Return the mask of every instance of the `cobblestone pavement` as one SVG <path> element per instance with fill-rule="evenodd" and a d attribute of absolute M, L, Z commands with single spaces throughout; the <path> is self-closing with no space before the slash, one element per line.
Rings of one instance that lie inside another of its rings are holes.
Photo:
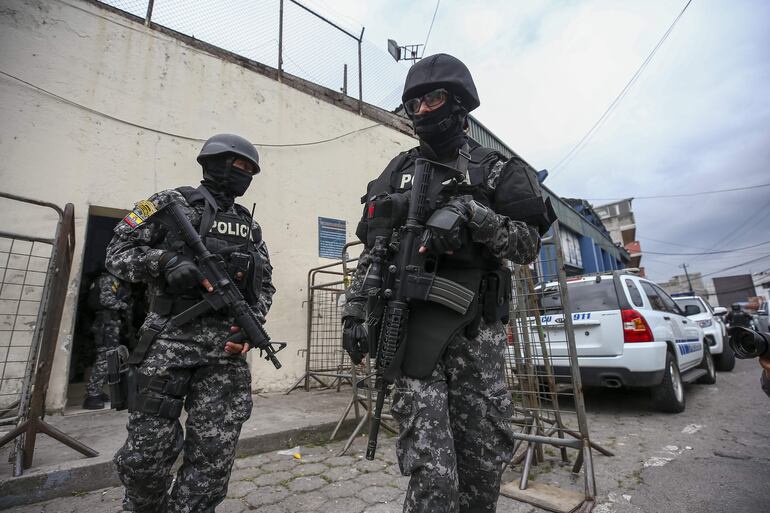
<path fill-rule="evenodd" d="M 759 388 L 759 367 L 755 361 L 739 361 L 734 371 L 719 374 L 716 385 L 686 385 L 687 411 L 674 415 L 652 411 L 647 392 L 639 390 L 596 390 L 586 393 L 590 439 L 615 452 L 613 457 L 593 455 L 599 501 L 593 513 L 700 513 L 709 512 L 763 513 L 768 511 L 765 490 L 770 489 L 770 401 Z M 401 476 L 395 462 L 394 439 L 382 436 L 376 461 L 364 460 L 365 438 L 359 437 L 345 456 L 336 456 L 344 442 L 336 442 L 323 446 L 303 447 L 301 460 L 274 452 L 236 460 L 227 498 L 216 511 L 223 513 L 257 511 L 264 513 L 396 513 L 401 511 L 407 480 Z M 116 487 L 7 510 L 22 513 L 112 513 L 120 511 L 122 488 Z M 533 467 L 531 478 L 537 482 L 575 491 L 582 490 L 583 478 L 570 474 L 570 465 L 560 464 L 557 450 L 547 446 L 544 451 L 546 463 Z M 497 509 L 499 513 L 537 513 L 545 511 L 501 496 Z M 516 480 L 514 475 L 506 473 L 502 482 Z"/>
<path fill-rule="evenodd" d="M 395 458 L 394 439 L 382 437 L 376 460 L 370 462 L 363 457 L 367 440 L 360 436 L 344 456 L 337 456 L 344 443 L 337 442 L 322 446 L 301 448 L 301 459 L 275 452 L 236 459 L 232 473 L 227 498 L 217 509 L 217 513 L 239 513 L 249 511 L 264 513 L 400 513 L 408 480 L 400 474 Z M 6 510 L 21 513 L 116 513 L 121 511 L 122 487 L 114 487 Z M 521 513 L 541 510 L 501 497 L 498 513 Z"/>

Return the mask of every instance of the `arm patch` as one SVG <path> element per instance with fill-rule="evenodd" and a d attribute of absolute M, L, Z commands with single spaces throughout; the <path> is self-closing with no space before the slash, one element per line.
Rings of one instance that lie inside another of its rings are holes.
<path fill-rule="evenodd" d="M 156 205 L 150 200 L 141 200 L 135 204 L 134 209 L 122 220 L 132 228 L 136 228 L 142 224 L 157 211 Z"/>

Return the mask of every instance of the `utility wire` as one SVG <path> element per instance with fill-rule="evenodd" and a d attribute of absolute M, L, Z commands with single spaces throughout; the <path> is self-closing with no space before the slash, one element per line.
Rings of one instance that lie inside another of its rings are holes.
<path fill-rule="evenodd" d="M 440 0 L 437 0 L 433 15 L 425 41 L 423 45 L 423 50 L 421 56 L 421 58 L 425 55 L 425 51 L 427 47 L 427 45 L 436 17 L 438 9 L 440 4 Z"/>
<path fill-rule="evenodd" d="M 171 137 L 196 142 L 205 142 L 205 139 L 187 136 L 145 126 L 113 116 L 70 100 L 1 70 L 0 75 L 6 76 L 38 91 L 54 98 L 62 102 L 101 117 L 136 128 Z M 297 143 L 277 144 L 253 144 L 257 147 L 273 147 L 277 148 L 286 147 L 299 147 L 315 145 L 331 142 L 380 126 L 379 122 L 374 124 L 367 126 L 326 139 L 321 140 Z"/>
<path fill-rule="evenodd" d="M 673 198 L 682 197 L 689 197 L 714 194 L 761 188 L 766 187 L 770 187 L 770 183 L 766 183 L 749 186 L 741 187 L 698 192 L 692 193 L 668 194 L 638 196 L 634 196 L 630 199 L 636 200 L 645 199 Z M 603 198 L 581 198 L 590 201 L 610 201 L 620 199 L 624 199 L 627 197 L 616 197 L 610 198 L 607 197 Z"/>
<path fill-rule="evenodd" d="M 697 255 L 688 257 L 695 259 L 700 262 L 707 262 L 716 265 L 733 262 L 743 258 L 750 258 L 767 254 L 768 248 L 756 248 L 762 251 L 751 250 L 740 252 L 709 255 Z M 652 255 L 647 255 L 645 251 L 642 251 L 642 254 L 645 259 L 655 257 L 662 259 L 668 262 L 681 263 L 681 259 L 689 256 L 680 254 L 661 254 L 657 253 Z"/>
<path fill-rule="evenodd" d="M 698 255 L 710 255 L 728 253 L 754 248 L 770 243 L 770 240 L 756 244 L 740 248 L 736 248 L 727 250 L 722 250 L 702 252 L 690 252 L 676 253 L 662 252 L 646 251 L 642 251 L 642 254 L 665 255 L 689 256 Z"/>
<path fill-rule="evenodd" d="M 697 246 L 687 245 L 656 239 L 644 236 L 646 237 L 639 237 L 640 239 L 648 241 L 660 243 L 670 245 L 682 247 L 690 249 L 695 249 L 708 250 L 708 248 L 701 247 Z"/>
<path fill-rule="evenodd" d="M 747 261 L 731 266 L 715 271 L 709 273 L 701 274 L 701 278 L 719 273 L 736 268 L 741 266 L 746 265 L 768 258 L 770 258 L 770 254 L 766 254 L 766 255 Z"/>
<path fill-rule="evenodd" d="M 732 231 L 728 231 L 719 241 L 713 244 L 713 247 L 718 247 L 736 240 L 740 240 L 741 236 L 746 234 L 756 226 L 762 226 L 761 222 L 770 214 L 770 201 L 758 211 L 749 209 L 748 213 L 744 220 L 736 224 L 730 225 L 736 227 Z M 765 215 L 765 210 L 769 211 Z"/>
<path fill-rule="evenodd" d="M 655 55 L 658 50 L 669 36 L 673 30 L 676 24 L 690 5 L 693 0 L 688 0 L 684 7 L 652 50 L 625 86 L 600 117 L 583 137 L 579 141 L 576 145 L 572 147 L 558 163 L 550 169 L 551 176 L 553 176 L 555 171 L 569 159 L 572 159 L 584 146 L 625 96 Z"/>

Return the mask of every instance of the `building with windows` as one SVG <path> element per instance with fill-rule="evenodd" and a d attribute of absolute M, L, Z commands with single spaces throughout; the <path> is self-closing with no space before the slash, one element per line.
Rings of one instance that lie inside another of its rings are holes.
<path fill-rule="evenodd" d="M 669 281 L 659 284 L 667 293 L 672 294 L 691 292 L 705 298 L 708 296 L 708 291 L 704 283 L 702 276 L 700 272 L 693 272 L 688 275 L 676 275 L 671 277 Z"/>
<path fill-rule="evenodd" d="M 561 198 L 542 183 L 543 196 L 550 200 L 560 222 L 562 243 L 564 250 L 565 268 L 568 276 L 587 274 L 631 267 L 631 256 L 627 250 L 618 246 L 603 223 L 600 215 L 585 200 Z M 509 158 L 517 154 L 473 117 L 469 115 L 469 133 L 473 139 L 485 146 L 493 148 Z M 544 245 L 541 251 L 540 259 L 543 264 L 543 274 L 547 276 L 556 275 L 554 248 L 550 245 Z"/>
<path fill-rule="evenodd" d="M 630 256 L 629 267 L 636 267 L 641 269 L 641 260 L 642 254 L 640 245 L 636 237 L 636 228 L 634 215 L 632 209 L 632 202 L 633 198 L 628 198 L 622 200 L 600 206 L 594 207 L 594 211 L 598 214 L 614 242 L 624 247 Z"/>

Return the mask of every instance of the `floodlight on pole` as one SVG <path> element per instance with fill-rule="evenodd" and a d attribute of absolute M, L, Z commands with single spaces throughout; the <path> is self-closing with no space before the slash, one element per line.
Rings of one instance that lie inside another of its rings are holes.
<path fill-rule="evenodd" d="M 397 42 L 392 39 L 388 39 L 388 51 L 390 54 L 397 62 L 402 60 L 411 61 L 418 61 L 421 57 L 419 50 L 424 45 L 420 44 L 399 46 Z"/>

